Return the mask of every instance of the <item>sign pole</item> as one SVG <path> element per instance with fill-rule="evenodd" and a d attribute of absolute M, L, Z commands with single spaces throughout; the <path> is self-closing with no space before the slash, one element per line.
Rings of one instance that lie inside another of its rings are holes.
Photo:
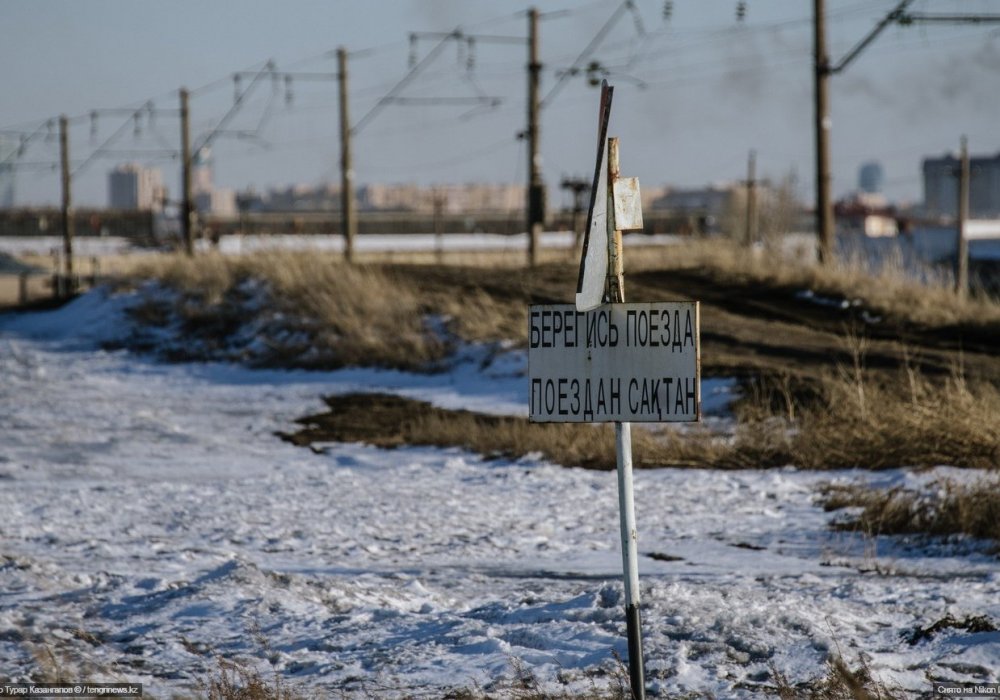
<path fill-rule="evenodd" d="M 627 633 L 629 676 L 632 699 L 646 700 L 642 643 L 631 434 L 631 422 L 696 422 L 700 420 L 699 302 L 624 303 L 622 233 L 644 230 L 638 178 L 620 178 L 618 138 L 607 138 L 613 88 L 603 81 L 599 106 L 597 158 L 574 305 L 534 305 L 529 308 L 529 335 L 530 421 L 535 422 L 614 422 Z"/>
<path fill-rule="evenodd" d="M 636 700 L 645 700 L 645 688 L 642 644 L 637 553 L 637 531 L 635 517 L 630 422 L 615 422 L 616 453 L 626 618 L 629 672 L 632 697 Z M 622 232 L 615 222 L 614 186 L 620 174 L 618 137 L 608 138 L 607 238 L 608 242 L 607 294 L 609 303 L 624 303 Z"/>
<path fill-rule="evenodd" d="M 635 700 L 645 700 L 644 672 L 637 558 L 637 533 L 635 521 L 631 442 L 631 422 L 615 422 L 615 429 L 621 536 L 623 559 L 629 673 L 632 696 Z"/>

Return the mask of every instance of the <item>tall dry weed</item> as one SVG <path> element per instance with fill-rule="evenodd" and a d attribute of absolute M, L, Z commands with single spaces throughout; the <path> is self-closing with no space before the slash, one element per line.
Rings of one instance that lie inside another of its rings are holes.
<path fill-rule="evenodd" d="M 804 467 L 833 466 L 876 469 L 903 466 L 933 466 L 941 464 L 988 469 L 1000 467 L 1000 423 L 995 418 L 1000 412 L 1000 392 L 993 384 L 984 383 L 971 387 L 958 375 L 935 379 L 910 374 L 907 382 L 885 380 L 862 373 L 852 380 L 829 376 L 823 382 L 823 402 L 803 412 L 800 422 L 802 438 L 796 441 L 796 450 Z"/>
<path fill-rule="evenodd" d="M 860 512 L 834 522 L 837 529 L 862 532 L 867 536 L 906 534 L 923 534 L 935 536 L 966 535 L 995 542 L 1000 546 L 1000 481 L 993 476 L 964 484 L 949 479 L 934 482 L 919 490 L 896 487 L 879 489 L 857 484 L 842 485 L 828 484 L 821 489 L 821 502 L 826 511 L 836 511 L 846 508 L 860 508 Z"/>

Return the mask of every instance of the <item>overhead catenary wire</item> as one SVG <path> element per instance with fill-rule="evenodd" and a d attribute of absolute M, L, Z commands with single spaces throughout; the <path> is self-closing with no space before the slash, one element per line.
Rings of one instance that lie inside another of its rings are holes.
<path fill-rule="evenodd" d="M 580 53 L 569 68 L 558 79 L 556 83 L 539 102 L 539 109 L 544 109 L 561 90 L 564 86 L 568 78 L 576 74 L 582 66 L 584 61 L 588 60 L 594 51 L 600 44 L 608 33 L 612 30 L 627 9 L 633 4 L 633 0 L 624 0 L 614 11 L 587 45 Z"/>
<path fill-rule="evenodd" d="M 391 165 L 366 162 L 365 170 L 398 171 L 407 171 L 415 169 L 428 170 L 448 167 L 486 156 L 517 146 L 517 139 L 508 137 L 489 144 L 480 148 L 434 161 L 422 161 L 416 164 L 396 163 Z"/>
<path fill-rule="evenodd" d="M 608 5 L 606 0 L 596 0 L 589 3 L 552 11 L 539 13 L 541 19 L 580 15 Z M 117 111 L 132 113 L 148 102 L 176 98 L 177 90 L 173 89 L 137 102 L 118 107 L 99 110 L 102 114 Z M 872 12 L 873 2 L 866 0 L 829 11 L 830 19 Z M 231 72 L 189 90 L 190 97 L 195 97 L 231 84 L 233 72 Z M 406 40 L 402 39 L 352 51 L 348 54 L 353 57 L 363 57 L 378 54 L 405 45 Z M 725 33 L 730 26 L 706 25 L 702 27 L 685 28 L 692 41 L 701 43 L 707 38 L 704 33 Z M 811 20 L 807 17 L 789 19 L 758 24 L 748 21 L 746 28 L 751 29 L 766 29 L 805 24 Z M 492 17 L 466 26 L 471 29 L 521 18 L 527 13 L 524 9 Z M 0 131 L 21 133 L 33 131 L 36 127 L 45 125 L 53 116 L 38 120 L 31 120 L 8 126 Z M 333 52 L 329 50 L 297 60 L 289 65 L 293 67 L 332 57 Z M 361 97 L 382 90 L 378 85 L 351 92 Z M 261 61 L 237 72 L 247 73 L 259 71 L 268 61 Z M 93 109 L 81 114 L 68 116 L 71 124 L 87 119 Z M 158 115 L 177 111 L 157 108 Z M 633 43 L 631 38 L 621 42 L 626 45 Z M 559 61 L 558 56 L 550 61 Z M 653 37 L 657 33 L 649 32 Z M 668 51 L 674 50 L 667 46 Z"/>
<path fill-rule="evenodd" d="M 698 44 L 694 39 L 674 44 L 666 32 L 647 30 L 643 38 L 644 46 L 661 53 L 646 55 L 645 50 L 634 62 L 640 69 L 635 78 L 656 86 L 678 85 L 685 83 L 692 83 L 726 73 L 727 64 L 738 61 L 743 54 L 730 55 L 722 59 L 709 59 L 703 55 L 725 43 L 731 34 L 729 28 L 706 25 L 704 29 L 706 35 L 700 38 L 704 47 L 696 56 L 704 58 L 677 67 L 687 75 L 682 76 L 668 75 L 661 76 L 651 75 L 657 65 L 657 58 L 675 55 L 679 46 L 692 46 Z M 207 127 L 213 131 L 218 131 L 218 137 L 231 136 L 246 142 L 249 154 L 254 152 L 251 143 L 260 144 L 264 129 L 272 130 L 278 101 L 273 96 L 267 100 L 262 112 L 255 112 L 260 101 L 255 98 L 253 105 L 249 104 L 249 95 L 243 112 L 252 111 L 256 120 L 256 128 L 252 125 L 246 129 L 219 129 L 218 125 Z M 777 46 L 759 50 L 766 58 L 758 67 L 767 70 L 794 66 L 800 61 L 795 58 L 799 49 L 795 47 Z M 615 70 L 620 61 L 625 66 L 635 55 L 627 52 L 635 42 L 634 37 L 614 43 L 601 44 L 600 52 L 613 49 L 622 52 L 619 57 L 606 61 L 607 70 Z M 502 80 L 505 76 L 503 68 L 507 63 L 490 64 L 477 58 L 477 76 L 486 77 L 485 86 L 490 87 L 490 80 Z M 859 2 L 831 11 L 830 17 L 852 17 L 873 11 L 871 2 Z M 607 3 L 593 2 L 583 6 L 541 14 L 542 19 L 559 17 L 584 12 L 595 12 L 600 8 L 608 7 Z M 796 26 L 805 20 L 799 18 L 788 20 L 755 24 L 748 22 L 743 28 L 752 32 Z M 74 164 L 80 173 L 88 167 L 80 168 L 86 160 L 92 160 L 104 156 L 114 156 L 125 152 L 115 147 L 116 143 L 104 144 L 83 161 Z M 920 48 L 918 43 L 905 40 L 898 40 L 890 44 L 878 46 L 875 50 L 887 53 Z M 351 52 L 352 56 L 374 55 L 379 52 L 394 51 L 406 43 L 402 40 L 371 48 L 371 54 L 365 54 L 366 49 Z M 203 90 L 205 95 L 232 83 L 232 73 L 227 76 L 211 82 L 192 91 Z M 442 96 L 440 105 L 459 105 L 467 100 L 470 106 L 479 107 L 489 105 L 486 101 L 480 103 L 471 98 Z M 362 98 L 384 92 L 383 85 L 390 85 L 388 80 L 380 85 L 372 85 L 351 92 L 352 97 Z M 414 123 L 396 125 L 387 128 L 394 133 L 414 132 L 426 128 L 425 124 Z M 399 95 L 402 99 L 395 104 L 414 106 L 435 104 L 429 99 L 423 100 L 406 95 Z M 112 108 L 98 112 L 112 116 L 114 110 L 120 110 L 122 114 L 132 114 L 150 100 L 144 100 L 135 108 Z M 45 134 L 46 120 L 31 123 L 40 133 L 27 145 L 34 146 Z M 159 131 L 146 128 L 146 136 L 159 141 L 166 157 L 167 148 Z M 488 20 L 503 22 L 525 16 L 523 10 Z M 467 114 L 442 116 L 440 123 L 445 126 L 460 120 Z M 507 74 L 511 77 L 523 71 L 523 67 L 510 61 L 511 68 Z M 498 112 L 508 116 L 521 107 L 514 104 L 511 108 L 498 107 Z M 289 111 L 293 115 L 306 112 L 310 105 L 297 106 Z M 553 67 L 551 60 L 545 74 L 557 76 L 562 69 Z M 75 124 L 88 118 L 93 109 L 86 113 L 69 119 Z M 281 141 L 275 142 L 268 137 L 272 150 L 281 150 Z M 365 127 L 367 136 L 377 135 L 384 132 Z M 481 96 L 486 91 L 473 85 L 473 91 Z M 936 41 L 928 50 L 940 49 L 941 42 Z M 429 70 L 420 76 L 422 80 L 429 79 L 431 71 Z M 571 104 L 584 99 L 573 94 Z M 157 109 L 157 114 L 168 114 L 168 110 Z M 249 119 L 251 115 L 244 114 L 239 120 Z M 448 79 L 448 74 L 442 71 L 442 80 Z M 151 152 L 146 157 L 161 157 Z M 331 100 L 330 109 L 335 108 L 335 102 Z M 470 28 L 477 25 L 464 25 Z M 309 79 L 302 77 L 303 82 Z"/>

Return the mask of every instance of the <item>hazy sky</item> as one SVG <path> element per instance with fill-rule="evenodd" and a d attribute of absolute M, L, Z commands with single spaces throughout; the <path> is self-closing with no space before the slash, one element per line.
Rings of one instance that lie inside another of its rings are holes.
<path fill-rule="evenodd" d="M 341 44 L 351 50 L 351 114 L 354 124 L 407 72 L 411 31 L 446 31 L 461 26 L 467 33 L 525 37 L 527 4 L 479 0 L 245 0 L 241 2 L 114 0 L 7 0 L 0 5 L 0 129 L 39 131 L 20 158 L 16 189 L 18 204 L 58 202 L 58 139 L 47 137 L 46 120 L 64 113 L 72 117 L 71 144 L 77 203 L 104 205 L 107 200 L 107 173 L 116 163 L 132 160 L 159 166 L 173 195 L 179 190 L 176 164 L 178 87 L 201 88 L 191 100 L 194 138 L 210 133 L 234 104 L 234 71 L 259 69 L 271 58 L 279 71 L 335 72 L 331 51 Z M 794 174 L 802 198 L 813 200 L 811 4 L 808 0 L 746 0 L 746 21 L 736 22 L 737 0 L 635 0 L 636 13 L 625 12 L 591 56 L 612 69 L 609 80 L 617 87 L 610 134 L 621 137 L 622 174 L 639 176 L 644 186 L 696 186 L 744 177 L 748 150 L 758 152 L 758 173 L 776 180 Z M 973 154 L 1000 152 L 1000 25 L 890 27 L 831 85 L 834 188 L 838 195 L 856 187 L 858 166 L 871 159 L 883 163 L 889 196 L 900 201 L 921 198 L 920 158 L 956 149 L 961 135 L 967 133 Z M 357 182 L 524 182 L 526 170 L 524 142 L 515 138 L 526 124 L 526 46 L 478 41 L 470 54 L 452 41 L 399 95 L 408 98 L 489 96 L 501 99 L 499 106 L 390 104 L 360 129 L 354 145 Z M 337 83 L 294 80 L 288 104 L 284 83 L 263 78 L 213 144 L 217 185 L 238 188 L 338 181 Z M 542 113 L 543 170 L 554 205 L 565 201 L 557 186 L 563 175 L 590 176 L 595 149 L 597 92 L 582 75 L 568 80 Z M 543 96 L 598 33 L 620 3 L 544 0 L 535 4 L 547 14 L 540 26 Z M 828 0 L 828 34 L 831 57 L 838 61 L 898 0 Z M 987 0 L 915 0 L 913 12 L 996 12 L 998 3 Z M 94 109 L 142 107 L 149 100 L 159 113 L 134 120 L 126 114 L 101 114 L 94 125 L 87 115 Z M 418 61 L 438 42 L 422 38 L 415 47 Z M 105 141 L 105 150 L 80 169 L 80 165 Z"/>

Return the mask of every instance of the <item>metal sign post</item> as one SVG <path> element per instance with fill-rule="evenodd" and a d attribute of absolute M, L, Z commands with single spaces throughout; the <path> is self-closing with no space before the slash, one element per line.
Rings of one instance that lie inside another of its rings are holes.
<path fill-rule="evenodd" d="M 629 672 L 633 698 L 637 700 L 645 700 L 645 687 L 641 629 L 640 603 L 637 554 L 637 532 L 635 519 L 631 440 L 631 423 L 618 421 L 615 425 L 616 453 L 621 541 L 623 565 Z M 622 236 L 622 224 L 618 223 L 617 189 L 619 172 L 618 138 L 609 138 L 607 147 L 608 157 L 608 213 L 607 221 L 608 241 L 607 293 L 609 303 L 620 304 L 625 302 L 624 294 Z M 643 228 L 640 215 L 639 229 Z M 639 202 L 638 195 L 632 202 Z M 636 195 L 638 184 L 635 180 Z"/>
<path fill-rule="evenodd" d="M 538 422 L 614 422 L 630 682 L 633 699 L 645 699 L 631 441 L 631 421 L 671 422 L 700 420 L 700 374 L 699 309 L 698 302 L 625 303 L 623 271 L 622 232 L 643 228 L 638 179 L 619 177 L 618 139 L 606 137 L 613 89 L 604 81 L 601 94 L 597 162 L 574 305 L 531 306 L 529 316 L 530 420 Z"/>

